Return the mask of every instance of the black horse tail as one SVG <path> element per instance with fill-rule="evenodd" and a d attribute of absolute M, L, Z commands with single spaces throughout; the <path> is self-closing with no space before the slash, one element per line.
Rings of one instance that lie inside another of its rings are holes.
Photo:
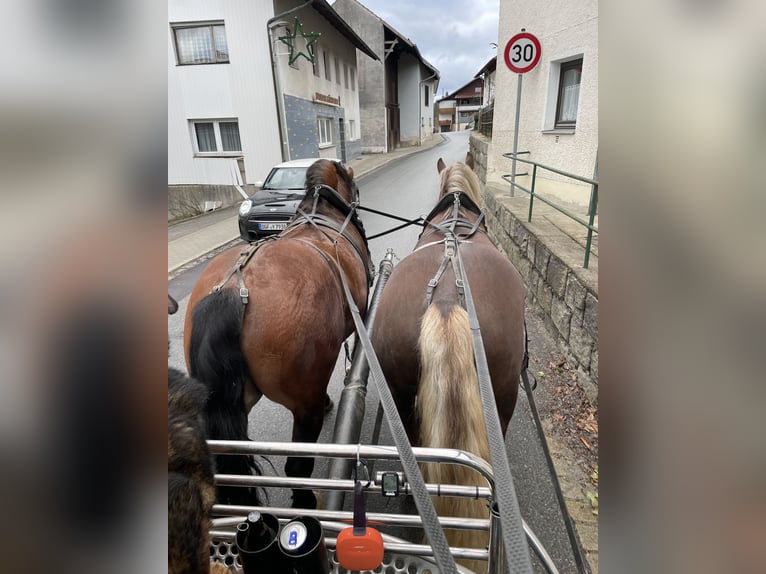
<path fill-rule="evenodd" d="M 206 411 L 208 438 L 216 440 L 250 440 L 247 434 L 248 416 L 244 402 L 244 391 L 247 384 L 253 384 L 245 357 L 241 349 L 241 331 L 243 311 L 243 303 L 235 291 L 225 290 L 206 296 L 195 305 L 192 315 L 192 327 L 189 353 L 190 375 L 208 386 L 209 396 Z M 262 474 L 252 455 L 217 455 L 215 459 L 217 473 L 244 475 Z M 248 505 L 260 505 L 256 489 L 220 485 L 217 489 L 217 502 L 221 504 Z"/>

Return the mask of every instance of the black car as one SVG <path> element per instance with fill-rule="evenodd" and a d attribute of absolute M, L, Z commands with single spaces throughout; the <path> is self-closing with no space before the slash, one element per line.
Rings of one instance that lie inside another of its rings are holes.
<path fill-rule="evenodd" d="M 309 158 L 289 161 L 278 165 L 273 168 L 262 185 L 260 190 L 242 202 L 239 211 L 239 224 L 240 236 L 244 241 L 253 242 L 270 235 L 277 234 L 286 228 L 287 224 L 294 215 L 298 206 L 305 195 L 305 179 L 307 170 L 318 158 Z"/>

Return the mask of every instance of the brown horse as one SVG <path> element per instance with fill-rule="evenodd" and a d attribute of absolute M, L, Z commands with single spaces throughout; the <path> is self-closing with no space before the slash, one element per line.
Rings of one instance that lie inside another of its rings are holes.
<path fill-rule="evenodd" d="M 524 349 L 524 289 L 520 274 L 489 240 L 480 213 L 480 189 L 478 179 L 472 170 L 473 159 L 469 152 L 465 163 L 458 162 L 447 168 L 440 158 L 437 165 L 440 175 L 439 202 L 432 212 L 413 252 L 396 266 L 381 296 L 372 336 L 373 344 L 411 441 L 421 446 L 455 448 L 472 452 L 486 460 L 490 458 L 467 313 L 462 303 L 465 295 L 456 283 L 456 272 L 447 250 L 455 246 L 445 239 L 455 237 L 472 293 L 481 330 L 502 429 L 505 433 L 515 406 Z M 481 485 L 483 480 L 472 471 L 453 465 L 425 465 L 424 476 L 427 482 Z M 487 504 L 470 498 L 444 498 L 435 499 L 436 511 L 442 515 L 488 517 Z M 486 533 L 466 531 L 447 532 L 450 546 L 487 546 Z M 473 569 L 487 567 L 479 563 L 470 565 Z"/>
<path fill-rule="evenodd" d="M 358 192 L 351 169 L 327 160 L 318 160 L 306 172 L 306 196 L 300 205 L 296 216 L 280 235 L 243 248 L 238 246 L 220 254 L 208 265 L 192 291 L 186 315 L 184 338 L 187 365 L 192 376 L 207 384 L 211 392 L 207 410 L 210 439 L 247 440 L 247 414 L 263 395 L 293 412 L 293 442 L 315 442 L 320 434 L 327 403 L 326 390 L 343 342 L 354 330 L 340 278 L 344 274 L 356 305 L 365 312 L 372 273 L 366 238 L 355 208 Z M 249 474 L 252 458 L 223 455 L 217 457 L 217 471 L 224 474 Z M 253 493 L 237 487 L 218 487 L 218 501 L 225 504 L 253 504 Z M 309 477 L 314 469 L 314 459 L 290 457 L 284 470 L 289 477 Z M 316 500 L 310 490 L 293 490 L 293 506 L 314 508 Z"/>

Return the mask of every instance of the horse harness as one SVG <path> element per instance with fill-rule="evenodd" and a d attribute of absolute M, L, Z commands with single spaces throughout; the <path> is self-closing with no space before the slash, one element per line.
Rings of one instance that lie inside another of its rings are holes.
<path fill-rule="evenodd" d="M 429 242 L 415 249 L 417 251 L 424 248 L 442 243 L 444 244 L 444 257 L 435 275 L 429 280 L 426 293 L 426 306 L 430 305 L 433 297 L 433 293 L 447 267 L 451 263 L 455 277 L 459 303 L 462 307 L 466 308 L 464 271 L 458 260 L 457 253 L 460 243 L 466 242 L 478 231 L 487 232 L 481 226 L 484 219 L 484 212 L 463 192 L 454 192 L 449 195 L 445 195 L 425 219 L 425 225 L 432 227 L 420 234 L 419 241 L 439 231 L 445 237 L 441 240 Z M 452 202 L 452 215 L 438 224 L 431 223 L 432 219 L 450 205 Z M 461 206 L 478 215 L 474 223 L 458 214 Z M 468 230 L 465 232 L 457 232 L 460 227 Z"/>
<path fill-rule="evenodd" d="M 236 274 L 239 287 L 239 295 L 242 299 L 243 307 L 247 305 L 249 298 L 249 292 L 244 282 L 242 270 L 259 249 L 268 243 L 275 241 L 281 238 L 293 240 L 309 246 L 319 253 L 332 270 L 335 277 L 339 281 L 339 270 L 328 255 L 311 242 L 298 238 L 286 237 L 285 234 L 305 224 L 310 224 L 316 228 L 337 247 L 337 238 L 333 238 L 320 228 L 325 227 L 337 232 L 341 236 L 345 238 L 354 249 L 364 266 L 369 287 L 373 284 L 374 274 L 371 261 L 366 261 L 362 249 L 347 231 L 348 224 L 351 223 L 356 226 L 364 241 L 365 250 L 369 253 L 366 236 L 364 230 L 363 224 L 356 211 L 357 202 L 349 203 L 331 187 L 324 184 L 313 186 L 314 200 L 311 213 L 306 213 L 298 208 L 297 212 L 300 216 L 292 221 L 280 235 L 271 236 L 251 244 L 242 252 L 234 265 L 220 282 L 213 286 L 211 293 L 219 292 L 232 276 Z M 340 211 L 346 218 L 340 226 L 336 221 L 316 212 L 320 196 L 327 199 L 331 205 Z"/>

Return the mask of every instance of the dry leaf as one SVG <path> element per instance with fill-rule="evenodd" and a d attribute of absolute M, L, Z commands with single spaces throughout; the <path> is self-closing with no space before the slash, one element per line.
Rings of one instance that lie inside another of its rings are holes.
<path fill-rule="evenodd" d="M 581 441 L 588 449 L 588 450 L 592 450 L 591 446 L 588 442 L 584 437 L 581 436 L 579 437 Z"/>

